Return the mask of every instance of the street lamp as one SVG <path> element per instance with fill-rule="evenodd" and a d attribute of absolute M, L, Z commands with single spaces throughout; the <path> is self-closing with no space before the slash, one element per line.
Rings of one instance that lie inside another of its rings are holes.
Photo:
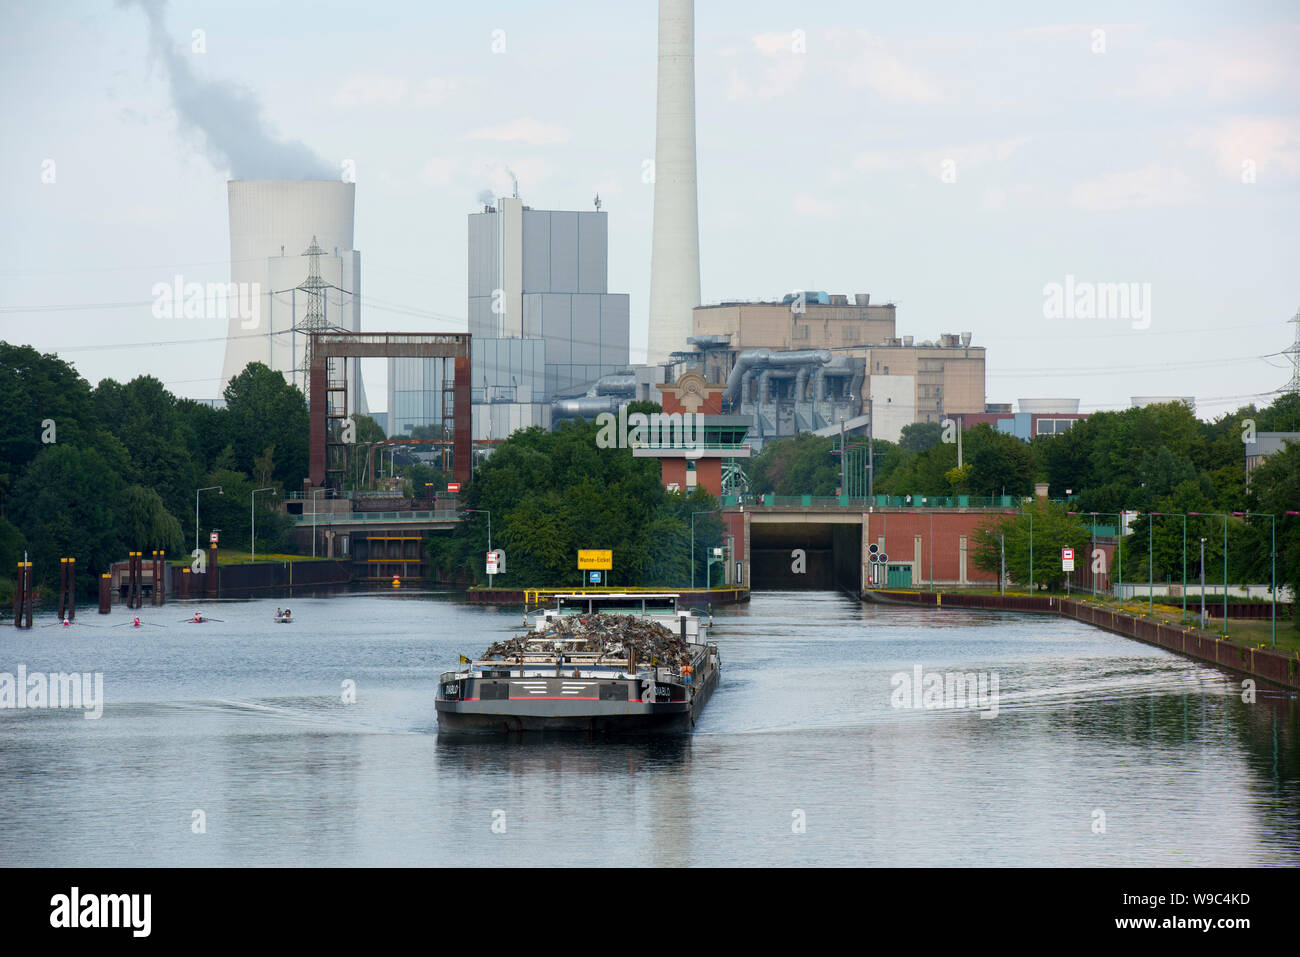
<path fill-rule="evenodd" d="M 195 528 L 196 552 L 199 548 L 199 497 L 201 492 L 211 490 L 218 490 L 220 494 L 225 495 L 221 486 L 213 486 L 211 487 L 206 487 L 196 490 Z"/>
<path fill-rule="evenodd" d="M 487 515 L 488 551 L 492 552 L 491 541 L 491 515 L 490 510 L 468 509 L 463 509 L 463 513 L 479 513 Z M 489 588 L 492 587 L 494 575 L 490 573 L 488 574 L 489 582 Z"/>
<path fill-rule="evenodd" d="M 271 491 L 273 494 L 276 490 L 272 487 L 253 490 L 250 495 L 250 523 L 251 527 L 250 542 L 250 563 L 255 563 L 255 495 L 260 492 Z"/>
<path fill-rule="evenodd" d="M 1205 626 L 1205 567 L 1204 563 L 1205 559 L 1205 542 L 1208 540 L 1204 537 L 1200 537 L 1200 593 L 1201 604 L 1200 619 L 1200 626 L 1203 630 Z"/>
<path fill-rule="evenodd" d="M 1211 513 L 1187 512 L 1189 516 L 1205 517 L 1209 516 L 1220 517 L 1224 519 L 1224 546 L 1223 569 L 1224 604 L 1223 627 L 1224 634 L 1227 635 L 1227 623 L 1228 617 L 1227 610 L 1227 566 L 1228 544 L 1227 525 L 1228 513 Z"/>

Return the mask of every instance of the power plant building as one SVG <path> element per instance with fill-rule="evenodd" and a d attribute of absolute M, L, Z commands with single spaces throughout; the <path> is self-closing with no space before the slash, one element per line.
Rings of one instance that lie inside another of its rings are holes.
<path fill-rule="evenodd" d="M 985 349 L 971 344 L 971 333 L 941 335 L 934 341 L 916 342 L 913 336 L 898 336 L 894 304 L 871 305 L 866 293 L 853 296 L 809 292 L 785 297 L 783 302 L 726 302 L 694 309 L 693 350 L 675 357 L 702 368 L 709 381 L 729 384 L 723 400 L 730 411 L 755 416 L 749 439 L 756 444 L 805 431 L 833 434 L 840 429 L 863 431 L 874 413 L 873 436 L 897 442 L 906 424 L 939 421 L 953 415 L 985 412 Z"/>
<path fill-rule="evenodd" d="M 552 401 L 557 395 L 581 393 L 597 381 L 627 369 L 629 357 L 629 295 L 608 292 L 608 215 L 601 211 L 557 211 L 532 209 L 516 197 L 501 198 L 468 216 L 468 321 L 472 342 L 472 403 L 473 435 L 476 440 L 501 439 L 520 428 L 551 425 Z M 443 370 L 435 362 L 395 359 L 389 362 L 390 435 L 399 436 L 415 426 L 440 422 L 444 391 Z"/>
<path fill-rule="evenodd" d="M 232 286 L 228 308 L 228 331 L 222 375 L 222 389 L 253 360 L 268 365 L 306 393 L 307 324 L 318 314 L 322 329 L 360 332 L 360 252 L 353 248 L 355 184 L 334 180 L 232 181 L 228 185 Z M 348 410 L 367 412 L 358 360 L 348 360 Z M 306 288 L 314 259 L 323 285 L 315 294 Z M 306 255 L 314 242 L 320 255 Z M 251 310 L 233 308 L 236 303 L 252 305 Z"/>

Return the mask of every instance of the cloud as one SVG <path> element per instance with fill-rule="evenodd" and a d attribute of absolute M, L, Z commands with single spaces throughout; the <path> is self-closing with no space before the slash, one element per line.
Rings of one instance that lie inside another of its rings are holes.
<path fill-rule="evenodd" d="M 1026 135 L 1017 137 L 930 149 L 906 150 L 872 150 L 860 152 L 853 157 L 852 167 L 859 172 L 868 174 L 916 167 L 930 175 L 939 176 L 950 160 L 954 165 L 959 178 L 963 171 L 1004 162 L 1032 139 Z"/>
<path fill-rule="evenodd" d="M 406 80 L 400 77 L 381 74 L 353 74 L 347 78 L 334 98 L 335 105 L 346 108 L 361 106 L 394 105 L 400 102 L 406 94 L 408 87 Z"/>
<path fill-rule="evenodd" d="M 521 118 L 502 124 L 478 129 L 465 134 L 464 138 L 470 140 L 519 143 L 525 143 L 533 145 L 545 145 L 569 142 L 570 133 L 561 127 L 544 124 L 532 118 Z"/>
<path fill-rule="evenodd" d="M 419 172 L 418 177 L 423 184 L 431 186 L 442 186 L 449 185 L 453 180 L 457 167 L 457 162 L 451 158 L 443 157 L 433 157 L 428 160 Z"/>
<path fill-rule="evenodd" d="M 848 53 L 847 58 L 836 59 L 835 68 L 841 79 L 852 87 L 869 89 L 887 101 L 899 103 L 933 104 L 941 101 L 943 96 L 937 82 L 924 71 L 914 66 L 889 49 L 882 38 L 865 30 L 837 28 L 829 32 L 827 39 L 829 47 L 837 53 Z"/>
<path fill-rule="evenodd" d="M 1213 152 L 1220 169 L 1235 179 L 1239 178 L 1247 161 L 1253 162 L 1258 176 L 1267 178 L 1270 174 L 1293 175 L 1300 174 L 1300 120 L 1289 118 L 1239 116 L 1230 119 L 1217 126 L 1198 129 L 1190 137 L 1190 145 Z"/>
<path fill-rule="evenodd" d="M 462 80 L 454 77 L 429 77 L 413 85 L 401 76 L 377 73 L 357 73 L 349 76 L 333 99 L 334 104 L 342 108 L 406 105 L 421 109 L 441 105 L 449 100 L 452 94 L 463 86 Z"/>
<path fill-rule="evenodd" d="M 449 101 L 452 95 L 465 85 L 458 77 L 429 77 L 418 84 L 415 89 L 412 98 L 413 105 L 418 108 L 424 108 L 441 105 Z"/>
<path fill-rule="evenodd" d="M 262 104 L 254 93 L 227 82 L 200 78 L 191 67 L 192 57 L 181 54 L 165 28 L 165 0 L 134 0 L 148 19 L 151 53 L 162 63 L 168 78 L 172 103 L 184 131 L 201 134 L 205 153 L 215 169 L 228 170 L 232 179 L 257 179 L 338 178 L 339 171 L 301 141 L 279 139 L 269 128 L 262 114 Z"/>
<path fill-rule="evenodd" d="M 807 60 L 806 43 L 801 32 L 791 33 L 777 33 L 759 34 L 751 38 L 751 46 L 760 59 L 745 72 L 758 75 L 752 80 L 743 75 L 739 66 L 730 67 L 726 95 L 729 100 L 759 99 L 764 100 L 785 95 L 795 88 L 804 72 Z"/>
<path fill-rule="evenodd" d="M 1192 179 L 1179 170 L 1152 163 L 1140 169 L 1120 171 L 1077 184 L 1069 194 L 1069 204 L 1089 212 L 1099 212 L 1138 208 L 1191 206 L 1201 201 L 1201 192 Z"/>
<path fill-rule="evenodd" d="M 1300 84 L 1300 61 L 1295 52 L 1300 43 L 1300 24 L 1276 24 L 1260 30 L 1227 34 L 1213 43 L 1191 42 L 1168 39 L 1150 41 L 1142 45 L 1143 63 L 1130 81 L 1116 88 L 1114 92 L 1123 97 L 1162 101 L 1184 96 L 1204 98 L 1214 102 L 1227 102 L 1277 92 L 1287 94 Z"/>
<path fill-rule="evenodd" d="M 816 218 L 833 218 L 839 215 L 839 207 L 832 203 L 806 192 L 800 192 L 795 195 L 792 205 L 794 211 L 797 215 Z"/>

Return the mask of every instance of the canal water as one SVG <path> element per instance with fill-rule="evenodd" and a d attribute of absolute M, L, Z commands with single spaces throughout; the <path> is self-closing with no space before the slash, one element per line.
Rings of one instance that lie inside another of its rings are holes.
<path fill-rule="evenodd" d="M 0 863 L 8 865 L 1292 865 L 1300 863 L 1300 725 L 1296 697 L 1264 690 L 1244 703 L 1240 678 L 1067 619 L 1022 614 L 866 606 L 834 593 L 763 593 L 714 617 L 724 676 L 692 736 L 657 740 L 450 740 L 438 736 L 433 701 L 438 674 L 517 627 L 522 610 L 470 607 L 444 595 L 404 593 L 293 599 L 294 624 L 273 624 L 274 601 L 227 602 L 142 609 L 142 620 L 164 627 L 115 627 L 128 613 L 86 614 L 70 629 L 41 618 L 33 631 L 0 631 L 0 673 L 98 672 L 103 676 L 104 714 L 95 721 L 72 709 L 0 710 Z M 933 680 L 972 674 L 984 697 L 943 699 Z M 181 624 L 196 606 L 223 621 Z"/>

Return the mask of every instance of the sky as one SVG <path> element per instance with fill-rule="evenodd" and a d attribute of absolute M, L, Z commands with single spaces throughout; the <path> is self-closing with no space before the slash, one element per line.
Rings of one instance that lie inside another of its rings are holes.
<path fill-rule="evenodd" d="M 927 3 L 728 1 L 696 4 L 696 99 L 702 299 L 772 299 L 799 288 L 870 296 L 897 305 L 898 333 L 924 340 L 967 331 L 987 350 L 987 401 L 1053 396 L 1080 398 L 1083 411 L 1128 407 L 1132 396 L 1193 395 L 1204 419 L 1269 398 L 1287 383 L 1300 306 L 1300 2 Z M 179 396 L 218 396 L 226 320 L 154 317 L 150 292 L 156 283 L 229 281 L 227 185 L 233 166 L 356 176 L 356 247 L 362 252 L 363 330 L 464 331 L 467 326 L 467 218 L 484 190 L 508 196 L 514 171 L 524 202 L 541 209 L 589 209 L 597 192 L 609 217 L 610 291 L 631 294 L 633 362 L 645 354 L 653 191 L 644 171 L 653 158 L 657 13 L 655 3 L 243 2 L 6 2 L 0 3 L 0 199 L 8 228 L 0 233 L 0 338 L 60 354 L 92 382 L 154 374 Z M 382 366 L 365 369 L 372 409 L 384 408 Z M 1126 284 L 1127 304 L 1089 297 L 1105 284 Z"/>

